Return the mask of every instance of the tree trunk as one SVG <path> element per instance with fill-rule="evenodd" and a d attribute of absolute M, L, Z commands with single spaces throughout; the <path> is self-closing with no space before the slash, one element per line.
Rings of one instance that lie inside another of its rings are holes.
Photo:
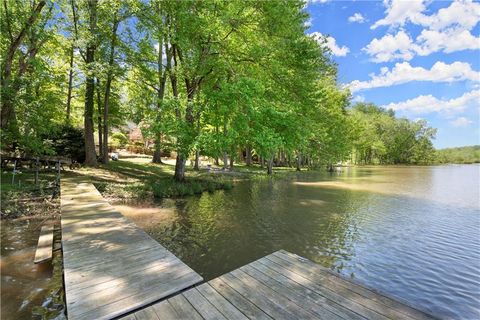
<path fill-rule="evenodd" d="M 228 168 L 228 155 L 226 151 L 224 151 L 223 154 L 223 166 L 224 170 L 227 170 Z M 226 140 L 227 132 L 227 120 L 225 115 L 224 117 L 223 130 L 223 134 Z"/>
<path fill-rule="evenodd" d="M 168 47 L 168 41 L 165 42 L 167 61 L 167 69 L 169 73 L 172 90 L 172 94 L 175 100 L 178 100 L 178 90 L 176 73 L 171 68 L 171 61 L 173 57 L 175 67 L 177 63 L 175 51 L 175 47 L 172 43 L 170 50 Z M 178 146 L 179 144 L 181 148 L 181 141 L 177 140 L 177 155 L 175 167 L 174 180 L 180 182 L 185 181 L 185 169 L 186 157 L 181 153 L 183 153 Z M 177 103 L 175 109 L 175 115 L 178 121 L 182 121 L 181 111 Z"/>
<path fill-rule="evenodd" d="M 259 160 L 260 168 L 263 168 L 263 159 L 260 155 L 259 157 Z"/>
<path fill-rule="evenodd" d="M 179 152 L 176 159 L 175 169 L 174 178 L 175 181 L 182 182 L 185 180 L 185 172 L 186 158 Z"/>
<path fill-rule="evenodd" d="M 218 166 L 219 166 L 219 158 L 217 157 L 215 157 L 214 162 L 215 165 Z"/>
<path fill-rule="evenodd" d="M 157 58 L 157 76 L 159 84 L 157 91 L 157 117 L 156 121 L 159 122 L 161 121 L 161 109 L 163 101 L 165 89 L 166 81 L 166 71 L 164 74 L 163 65 L 163 60 L 162 62 L 163 56 L 162 54 L 163 50 L 163 35 L 160 31 L 158 35 L 159 46 Z M 155 141 L 155 150 L 153 156 L 152 163 L 162 163 L 161 157 L 162 131 L 160 131 Z"/>
<path fill-rule="evenodd" d="M 102 154 L 103 150 L 102 135 L 103 130 L 102 123 L 102 115 L 103 111 L 102 110 L 101 91 L 100 82 L 98 78 L 97 79 L 96 85 L 97 99 L 97 108 L 98 116 L 97 120 L 98 134 L 99 154 L 99 158 L 103 159 Z"/>
<path fill-rule="evenodd" d="M 301 171 L 302 158 L 300 153 L 298 153 L 297 156 L 297 162 L 296 169 L 297 171 Z"/>
<path fill-rule="evenodd" d="M 109 123 L 109 119 L 108 121 L 109 113 L 109 104 L 110 100 L 111 86 L 113 79 L 113 71 L 112 69 L 114 65 L 115 49 L 116 34 L 118 27 L 119 22 L 117 17 L 118 13 L 116 11 L 113 23 L 110 46 L 109 67 L 105 87 L 105 91 L 103 111 L 103 148 L 102 154 L 103 156 L 103 163 L 107 164 L 109 160 L 108 151 L 108 145 Z"/>
<path fill-rule="evenodd" d="M 247 144 L 246 151 L 246 164 L 247 166 L 251 166 L 252 162 L 252 156 L 251 147 L 248 145 Z"/>
<path fill-rule="evenodd" d="M 232 155 L 230 158 L 230 170 L 233 171 L 234 165 L 234 159 Z"/>
<path fill-rule="evenodd" d="M 199 166 L 200 158 L 199 160 L 200 155 L 199 150 L 196 150 L 195 152 L 195 156 L 194 169 L 195 171 L 199 171 Z"/>
<path fill-rule="evenodd" d="M 161 164 L 162 163 L 161 156 L 161 139 L 160 135 L 158 135 L 155 140 L 155 148 L 152 160 L 153 163 L 157 163 Z"/>
<path fill-rule="evenodd" d="M 227 170 L 228 168 L 228 156 L 227 152 L 223 152 L 223 166 L 224 170 Z"/>
<path fill-rule="evenodd" d="M 66 111 L 66 123 L 70 125 L 71 105 L 72 95 L 73 77 L 73 73 L 74 53 L 74 47 L 73 43 L 71 48 L 70 55 L 70 60 L 69 64 L 70 70 L 69 69 L 68 88 L 67 94 Z"/>
<path fill-rule="evenodd" d="M 86 80 L 85 100 L 84 123 L 85 145 L 85 165 L 92 166 L 97 166 L 97 162 L 94 139 L 94 125 L 93 120 L 94 98 L 94 92 L 95 86 L 94 82 L 93 67 L 95 51 L 95 44 L 92 39 L 87 47 L 86 54 L 86 64 L 88 70 Z M 88 1 L 89 13 L 89 27 L 92 34 L 96 34 L 96 24 L 97 16 L 96 12 L 97 6 L 97 0 Z"/>
<path fill-rule="evenodd" d="M 273 156 L 271 156 L 271 157 L 267 162 L 267 174 L 270 175 L 273 173 Z"/>

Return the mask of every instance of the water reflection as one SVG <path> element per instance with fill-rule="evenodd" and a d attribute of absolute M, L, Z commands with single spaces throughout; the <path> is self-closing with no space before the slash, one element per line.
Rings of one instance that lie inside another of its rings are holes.
<path fill-rule="evenodd" d="M 441 167 L 353 168 L 334 175 L 318 173 L 301 174 L 292 181 L 240 181 L 233 190 L 209 193 L 183 200 L 162 202 L 156 207 L 160 210 L 169 210 L 169 219 L 162 221 L 139 218 L 133 209 L 127 215 L 204 277 L 210 279 L 232 270 L 279 249 L 284 249 L 301 255 L 377 289 L 411 302 L 430 312 L 450 318 L 478 318 L 480 314 L 478 303 L 480 296 L 480 259 L 479 166 L 445 166 Z"/>

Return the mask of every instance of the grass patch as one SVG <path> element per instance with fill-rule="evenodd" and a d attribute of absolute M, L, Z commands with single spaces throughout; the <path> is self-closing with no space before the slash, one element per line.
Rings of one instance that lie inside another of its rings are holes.
<path fill-rule="evenodd" d="M 118 199 L 136 199 L 173 198 L 198 194 L 205 192 L 213 192 L 220 189 L 227 190 L 232 189 L 236 181 L 248 179 L 255 180 L 287 179 L 298 174 L 294 168 L 283 167 L 274 169 L 273 175 L 267 175 L 266 168 L 261 168 L 257 165 L 253 166 L 237 165 L 233 171 L 222 171 L 217 167 L 210 172 L 205 170 L 195 171 L 189 166 L 186 171 L 186 178 L 184 182 L 177 182 L 173 180 L 174 168 L 173 164 L 152 164 L 149 159 L 141 158 L 130 158 L 110 162 L 97 168 L 83 168 L 69 173 L 89 179 L 106 198 L 113 200 Z"/>
<path fill-rule="evenodd" d="M 177 182 L 172 179 L 166 179 L 152 185 L 152 190 L 154 198 L 177 197 L 204 193 L 204 191 L 213 192 L 217 190 L 223 189 L 227 190 L 233 188 L 233 182 L 220 179 L 192 179 L 192 178 L 182 182 Z"/>
<path fill-rule="evenodd" d="M 148 180 L 143 182 L 127 183 L 93 182 L 97 189 L 107 198 L 123 199 L 172 198 L 200 194 L 204 192 L 213 192 L 221 189 L 228 190 L 234 187 L 232 181 L 220 178 L 192 178 L 187 179 L 183 182 L 176 182 L 170 177 L 156 180 Z"/>
<path fill-rule="evenodd" d="M 37 186 L 34 182 L 35 177 L 33 172 L 23 171 L 15 175 L 14 183 L 12 185 L 12 173 L 10 171 L 1 171 L 1 191 L 0 195 L 1 203 L 0 208 L 1 218 L 16 218 L 25 215 L 49 215 L 58 213 L 58 199 L 51 199 L 54 192 L 54 184 L 56 173 L 49 171 L 43 171 L 39 173 L 39 181 Z"/>

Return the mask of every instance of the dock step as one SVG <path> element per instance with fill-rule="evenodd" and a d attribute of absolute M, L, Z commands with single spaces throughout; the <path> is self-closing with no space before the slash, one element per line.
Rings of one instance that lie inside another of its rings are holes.
<path fill-rule="evenodd" d="M 53 246 L 53 226 L 48 225 L 46 226 L 42 226 L 38 242 L 34 260 L 34 264 L 42 263 L 51 260 L 53 255 L 52 244 Z"/>

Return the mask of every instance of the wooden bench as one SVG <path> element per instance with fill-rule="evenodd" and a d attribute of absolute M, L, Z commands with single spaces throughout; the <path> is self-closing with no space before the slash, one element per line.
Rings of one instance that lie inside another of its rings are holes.
<path fill-rule="evenodd" d="M 53 242 L 53 226 L 42 226 L 39 238 L 35 256 L 34 263 L 36 264 L 45 262 L 51 260 L 53 255 L 53 248 L 52 250 Z"/>

